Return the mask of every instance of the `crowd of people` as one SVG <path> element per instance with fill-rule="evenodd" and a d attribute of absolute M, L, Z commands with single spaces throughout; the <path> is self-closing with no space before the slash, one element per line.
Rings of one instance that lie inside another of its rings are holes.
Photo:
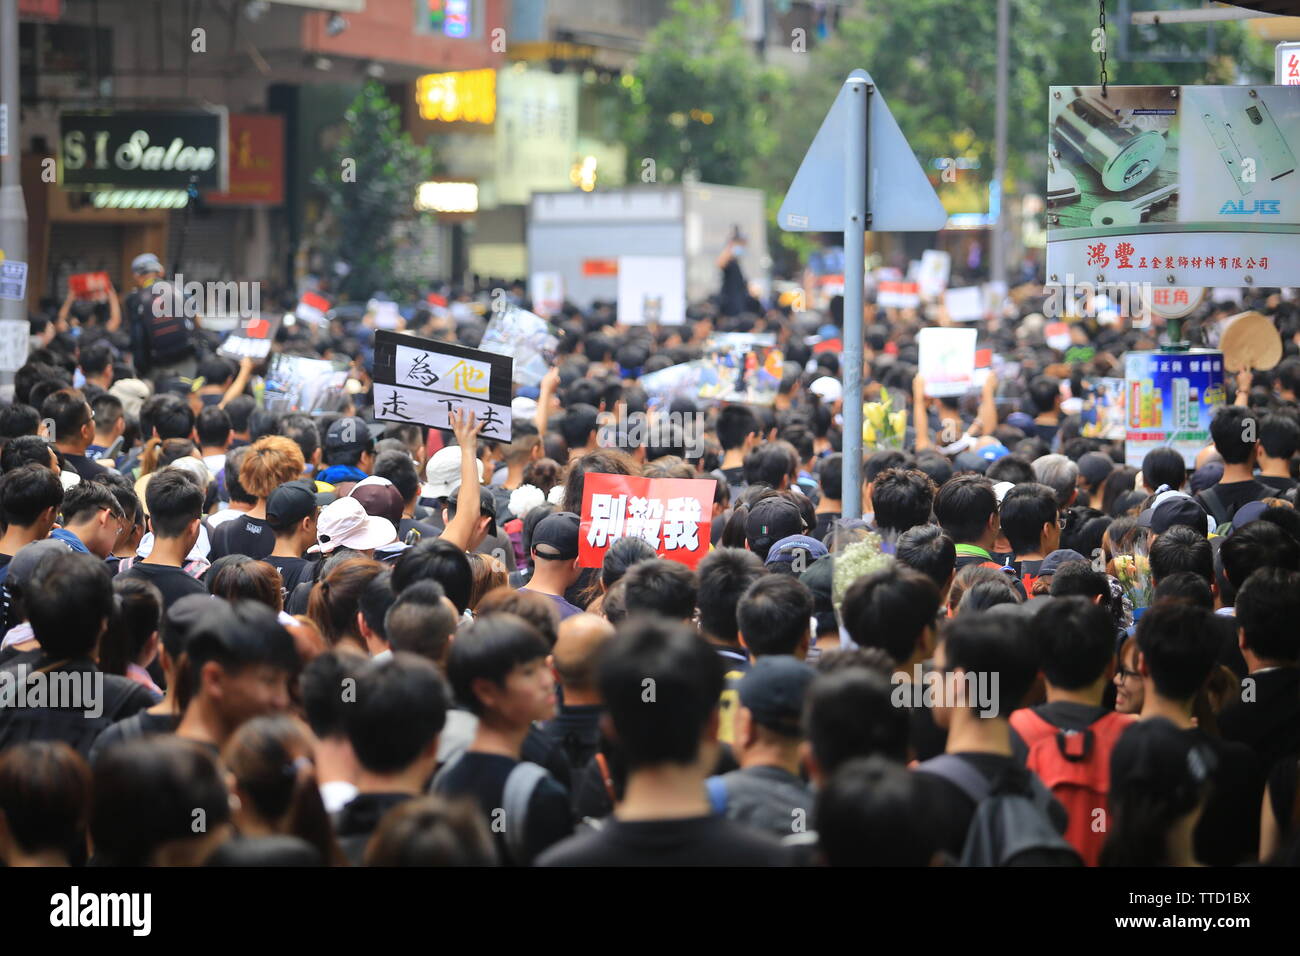
<path fill-rule="evenodd" d="M 931 399 L 917 370 L 917 331 L 944 316 L 867 305 L 863 398 L 908 410 L 905 434 L 865 447 L 862 489 L 845 489 L 840 351 L 814 349 L 842 327 L 837 302 L 821 314 L 753 301 L 693 306 L 683 327 L 622 327 L 609 303 L 557 315 L 558 354 L 538 387 L 515 387 L 511 441 L 484 441 L 474 414 L 454 415 L 451 431 L 375 420 L 372 313 L 282 326 L 274 351 L 337 361 L 350 378 L 342 409 L 274 412 L 261 401 L 263 363 L 225 359 L 202 328 L 155 322 L 150 290 L 163 264 L 142 255 L 135 289 L 110 315 L 72 309 L 34 319 L 32 350 L 0 415 L 0 859 L 7 865 L 767 865 L 1178 866 L 1300 863 L 1300 309 L 1278 290 L 1242 291 L 1242 302 L 1205 304 L 1187 328 L 1195 342 L 1212 342 L 1217 321 L 1247 305 L 1271 316 L 1286 346 L 1276 369 L 1230 377 L 1207 444 L 1190 468 L 1178 451 L 1160 447 L 1128 467 L 1123 441 L 1093 436 L 1079 408 L 1092 380 L 1113 374 L 1125 350 L 1158 347 L 1160 331 L 1114 315 L 1076 321 L 1068 351 L 1044 341 L 1041 289 L 1017 288 L 1012 311 L 979 325 L 982 342 L 1013 368 L 965 397 Z M 709 552 L 694 566 L 661 557 L 643 537 L 617 537 L 594 569 L 580 558 L 584 480 L 594 474 L 714 480 Z M 648 394 L 643 376 L 697 358 L 720 332 L 772 333 L 784 370 L 771 406 Z M 475 347 L 484 335 L 485 302 L 457 293 L 402 310 L 405 332 Z M 704 440 L 658 428 L 657 446 L 633 445 L 605 416 L 691 416 Z M 863 518 L 844 518 L 847 497 L 861 497 Z"/>

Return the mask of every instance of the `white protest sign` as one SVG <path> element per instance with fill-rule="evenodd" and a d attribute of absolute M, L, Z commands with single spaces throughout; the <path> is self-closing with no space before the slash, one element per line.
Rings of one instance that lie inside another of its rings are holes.
<path fill-rule="evenodd" d="M 984 295 L 981 288 L 977 286 L 955 288 L 944 291 L 944 304 L 951 320 L 960 322 L 977 321 L 983 318 L 985 309 Z"/>
<path fill-rule="evenodd" d="M 618 322 L 624 325 L 684 325 L 686 291 L 684 258 L 679 256 L 619 256 L 618 261 Z"/>
<path fill-rule="evenodd" d="M 924 328 L 918 334 L 918 372 L 925 380 L 926 394 L 932 396 L 962 395 L 973 386 L 977 333 L 976 329 Z"/>
<path fill-rule="evenodd" d="M 482 425 L 481 437 L 508 443 L 511 439 L 512 418 L 511 399 L 512 358 L 494 353 L 412 335 L 380 330 L 375 335 L 374 382 L 374 403 L 376 420 L 412 422 L 450 431 L 452 412 L 461 409 L 473 411 Z"/>
<path fill-rule="evenodd" d="M 562 273 L 557 272 L 536 272 L 531 274 L 529 288 L 534 312 L 539 316 L 546 318 L 560 313 L 564 300 L 564 285 Z"/>

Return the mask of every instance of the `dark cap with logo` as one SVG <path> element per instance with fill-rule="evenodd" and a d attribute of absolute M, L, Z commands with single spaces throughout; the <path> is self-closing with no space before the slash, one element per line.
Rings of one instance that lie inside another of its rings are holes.
<path fill-rule="evenodd" d="M 803 516 L 799 506 L 787 498 L 774 496 L 760 500 L 751 507 L 745 523 L 745 533 L 751 549 L 765 560 L 772 546 L 781 539 L 804 532 Z"/>
<path fill-rule="evenodd" d="M 759 725 L 787 736 L 800 736 L 802 732 L 800 723 L 804 700 L 808 687 L 816 675 L 813 668 L 793 656 L 776 655 L 760 657 L 741 681 L 738 688 L 740 703 L 752 713 L 754 719 Z"/>
<path fill-rule="evenodd" d="M 536 556 L 552 560 L 571 560 L 577 557 L 579 553 L 580 516 L 571 512 L 558 512 L 544 518 L 534 530 L 531 539 L 532 552 Z"/>
<path fill-rule="evenodd" d="M 273 529 L 280 530 L 286 529 L 315 513 L 317 506 L 316 492 L 313 482 L 304 479 L 288 482 L 278 487 L 272 492 L 267 501 L 267 520 Z"/>

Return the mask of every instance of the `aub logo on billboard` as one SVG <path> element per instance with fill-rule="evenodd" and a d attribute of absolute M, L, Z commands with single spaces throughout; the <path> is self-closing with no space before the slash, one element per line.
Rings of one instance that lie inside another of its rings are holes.
<path fill-rule="evenodd" d="M 1254 200 L 1248 205 L 1245 199 L 1240 200 L 1227 200 L 1219 210 L 1219 215 L 1281 215 L 1280 200 Z"/>

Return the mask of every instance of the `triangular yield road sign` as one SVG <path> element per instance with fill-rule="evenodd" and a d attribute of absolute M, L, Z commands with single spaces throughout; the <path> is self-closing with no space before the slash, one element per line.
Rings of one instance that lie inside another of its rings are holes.
<path fill-rule="evenodd" d="M 868 102 L 867 203 L 870 231 L 937 231 L 947 224 L 946 212 L 875 84 L 865 70 L 854 70 L 846 80 L 808 150 L 778 212 L 777 225 L 785 231 L 844 231 L 845 139 L 848 127 L 850 85 L 865 81 L 873 92 Z"/>

